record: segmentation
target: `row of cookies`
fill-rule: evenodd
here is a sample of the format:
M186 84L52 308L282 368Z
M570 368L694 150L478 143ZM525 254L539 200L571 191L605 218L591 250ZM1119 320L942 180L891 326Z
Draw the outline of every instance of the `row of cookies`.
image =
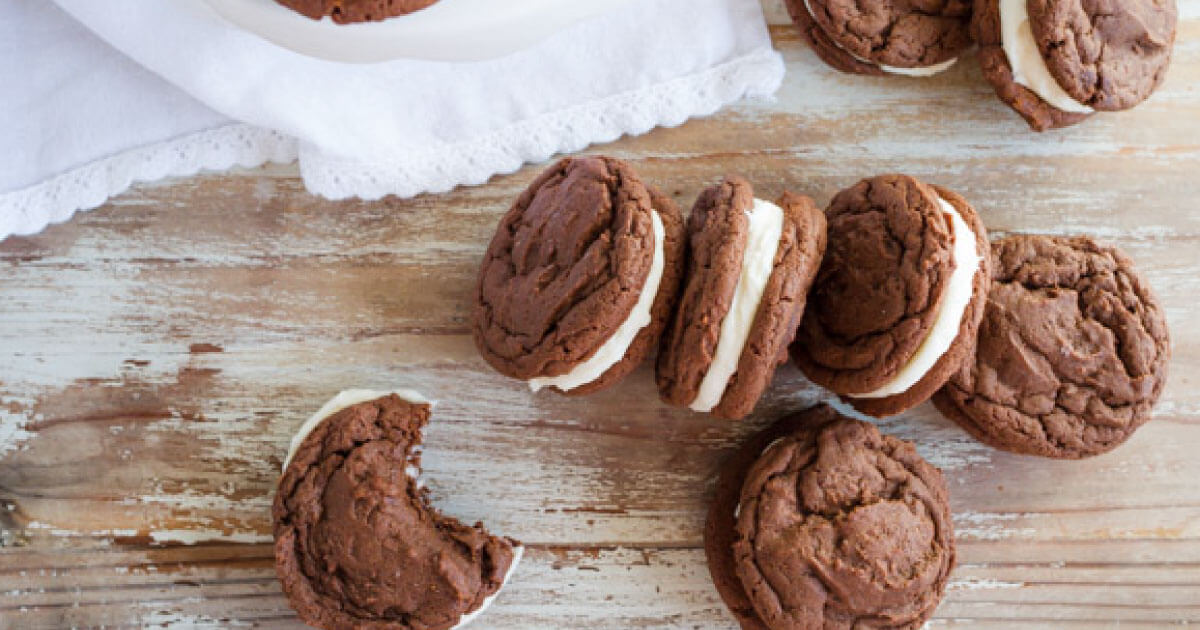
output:
M1084 237L1009 236L992 246L980 216L960 194L900 174L867 178L836 194L823 213L808 197L786 192L774 203L755 197L751 183L734 175L701 192L685 222L673 201L643 182L628 164L610 157L564 158L536 179L503 218L479 272L473 321L474 339L483 358L502 374L575 396L611 387L658 349L656 379L661 398L669 404L734 419L750 414L780 364L790 357L805 375L863 413L879 417L895 414L933 398L939 410L985 442L1017 452L1079 458L1112 449L1147 420L1165 381L1169 347L1164 312L1124 254Z
M974 43L978 43L981 69L999 98L1022 116L1034 130L1041 131L1076 124L1096 112L1126 110L1145 100L1164 81L1176 34L1177 8L1174 0L1110 0L1093 4L1076 0L973 0L944 0L932 3L832 0L785 0L790 14L817 55L831 66L844 72L873 75L931 76L949 68Z
M963 197L898 174L869 178L838 194L824 213L808 197L786 192L776 203L756 198L750 182L734 175L701 192L685 224L675 203L643 182L627 164L609 157L562 159L534 181L504 217L487 251L478 279L473 327L479 353L500 373L574 396L612 386L658 348L656 381L664 402L733 419L750 413L792 345L792 356L810 379L845 397L861 410L878 416L897 413L928 399L964 361L973 346L989 280L988 240L980 219Z

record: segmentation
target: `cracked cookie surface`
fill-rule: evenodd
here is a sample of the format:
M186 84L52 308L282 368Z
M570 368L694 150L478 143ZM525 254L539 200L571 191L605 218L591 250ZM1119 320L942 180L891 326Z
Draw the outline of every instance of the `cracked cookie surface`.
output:
M948 190L931 186L905 175L884 175L864 180L836 195L826 213L828 224L828 245L790 355L808 378L840 395L862 412L878 416L896 414L929 398L970 354L982 313L989 275L987 235L981 219L963 198ZM896 377L928 336L942 304L947 283L955 267L952 254L953 230L938 198L951 204L974 234L981 263L973 279L972 296L951 346L921 378L904 392L881 398L853 398L853 394L873 391Z
M1177 11L1175 0L1028 0L1027 4L1034 38L1052 76L1073 99L1097 110L1110 111L1128 109L1143 101L1160 85L1166 74L1176 33Z
M847 56L852 63L855 59L902 68L930 66L958 57L971 43L968 29L971 12L970 0L797 0L788 0L790 13L819 52L827 43L810 32L808 16L830 43L844 52L840 55L827 49L823 55ZM861 71L843 59L843 65L850 65L850 71ZM841 65L834 63L834 67L845 70Z
M479 523L471 527L437 512L408 469L420 465L413 449L421 442L421 429L429 419L430 405L414 404L394 394L351 406L330 415L305 437L281 478L273 506L276 569L290 604L306 623L329 630L368 628L379 630L448 630L500 589L513 561L515 541L488 534Z
M992 86L998 98L1021 116L1032 129L1039 132L1074 125L1088 118L1092 114L1067 112L1052 106L1027 87L1016 82L1013 77L1012 68L1003 47L999 6L999 0L976 0L971 25L971 32L979 46L979 58L983 76Z
M954 538L945 484L940 472L922 459L910 443L880 434L874 425L843 417L821 405L783 419L741 447L723 469L706 526L706 551L718 590L745 630L872 627L877 628L919 628L939 604L955 560Z
M626 162L606 157L566 158L551 166L530 184L502 219L484 257L478 277L472 327L477 348L485 360L500 373L519 379L563 375L590 356L627 320L642 291L656 250L650 212L656 211L664 227L664 269L651 312L652 321L639 332L622 359L594 381L571 390L571 394L586 394L612 384L633 369L655 347L670 315L679 284L684 253L683 221L675 202L643 183Z
M1100 454L1118 446L1151 417L1151 409L1164 387L1170 353L1168 331L1163 311L1144 279L1135 271L1131 260L1118 250L1084 237L1071 238L1024 235L1009 237L993 245L994 278L975 354L932 399L940 411L985 443L1014 452L1060 458L1077 458Z

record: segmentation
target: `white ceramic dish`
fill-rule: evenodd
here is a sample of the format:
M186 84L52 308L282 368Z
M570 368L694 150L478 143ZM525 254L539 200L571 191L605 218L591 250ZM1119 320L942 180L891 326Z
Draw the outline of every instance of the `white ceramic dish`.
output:
M219 14L232 23L281 46L312 57L347 63L372 63L404 58L446 61L476 61L500 57L529 47L556 32L583 20L612 10L630 0L441 0L428 8L406 15L377 22L340 25L327 18L318 21L307 18L271 0L204 0Z

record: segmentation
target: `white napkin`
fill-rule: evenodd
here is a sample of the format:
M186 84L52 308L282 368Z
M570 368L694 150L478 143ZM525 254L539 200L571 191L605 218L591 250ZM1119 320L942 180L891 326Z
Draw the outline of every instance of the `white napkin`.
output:
M0 15L0 116L16 123L0 130L0 237L36 231L80 208L94 207L137 180L299 158L302 177L311 191L331 198L409 196L472 184L554 155L708 114L741 97L770 95L782 81L783 63L771 46L758 0L640 0L612 13L572 26L528 50L487 62L457 63L402 60L372 65L339 64L298 55L226 23L201 0L55 0L77 23L43 0L10 0L17 8Z

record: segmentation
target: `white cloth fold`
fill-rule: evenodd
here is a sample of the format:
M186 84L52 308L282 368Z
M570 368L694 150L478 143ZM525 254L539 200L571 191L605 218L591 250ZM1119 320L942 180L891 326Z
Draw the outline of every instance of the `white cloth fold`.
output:
M201 0L55 0L62 11L43 0L13 0L18 9L0 17L0 115L13 122L0 135L0 237L36 231L80 208L95 207L133 181L297 158L308 189L330 198L407 196L485 182L488 178L549 157L713 112L738 98L772 94L782 80L783 63L771 45L758 0L641 0L611 13L579 23L522 52L485 62L457 63L404 60L368 65L339 64L298 55L224 22Z

